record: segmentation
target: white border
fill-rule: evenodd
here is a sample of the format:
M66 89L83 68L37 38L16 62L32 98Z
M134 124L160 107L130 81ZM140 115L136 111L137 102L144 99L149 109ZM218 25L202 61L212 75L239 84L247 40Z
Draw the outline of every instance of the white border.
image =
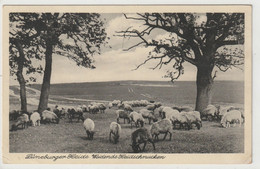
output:
M259 21L260 11L260 1L258 0L196 0L196 2L193 0L144 0L141 2L138 0L132 0L131 2L126 0L111 0L107 1L103 0L88 0L87 2L83 0L47 0L43 1L27 0L0 0L0 17L1 15L0 24L0 28L1 32L0 37L2 37L2 9L3 5L73 5L104 4L102 5L108 4L112 5L119 4L131 4L129 5L138 4L199 4L205 4L209 5L216 4L252 4L253 8L253 18L252 16L253 30L252 34L253 36L253 58L252 56L253 64L253 119L252 121L253 125L253 163L245 165L182 165L165 165L161 166L157 165L85 165L66 165L26 165L4 164L2 162L2 154L0 157L0 168L9 169L13 169L18 168L22 169L35 168L43 169L48 168L62 168L67 169L76 168L92 168L90 169L103 168L109 169L116 168L124 169L141 168L145 168L158 169L158 167L163 167L167 169L174 168L184 169L188 168L201 169L211 168L215 169L222 168L226 168L230 169L234 168L238 169L251 168L255 169L260 167L260 133L258 129L260 126L260 106L257 106L260 99L260 79L258 75L260 72L259 68L260 62L260 56L258 56L260 53L260 43L259 39L260 35L260 25ZM0 91L2 91L2 38L0 38L0 49L1 53L0 66L1 67L0 74ZM0 97L0 107L2 107L2 94ZM0 125L1 136L2 134L2 125ZM0 115L0 121L2 121L2 115ZM0 109L1 114L2 113L2 109ZM2 148L2 141L0 144ZM1 153L2 149L1 147L0 151Z

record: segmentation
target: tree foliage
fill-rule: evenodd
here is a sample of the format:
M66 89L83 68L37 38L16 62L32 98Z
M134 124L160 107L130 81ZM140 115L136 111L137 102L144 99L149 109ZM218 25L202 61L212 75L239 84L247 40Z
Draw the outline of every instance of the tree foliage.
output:
M241 68L244 62L244 55L242 47L234 47L234 45L244 44L244 13L200 13L202 14L194 13L139 13L135 16L129 16L125 15L125 19L137 20L146 27L141 31L131 27L126 30L117 32L119 36L131 38L137 38L141 41L125 50L129 50L135 47L142 45L146 47L153 47L153 50L148 55L147 59L141 64L137 68L145 64L150 60L157 59L159 63L153 68L161 68L163 65L172 64L173 70L169 71L167 77L171 77L172 81L178 78L182 74L184 73L184 68L183 64L185 61L197 67L208 66L212 69L216 66L222 71L226 71L233 67L237 67ZM169 33L168 37L161 39L154 39L151 35L154 30L161 30Z
M106 37L105 30L103 26L103 22L99 18L99 14L93 13L12 13L10 19L10 23L14 25L15 24L16 29L21 30L13 36L23 40L26 45L22 46L29 51L27 57L32 56L38 59L42 58L42 54L45 52L46 46L46 41L51 41L52 45L55 45L55 49L54 53L67 57L75 61L77 65L92 68L96 68L92 64L94 61L91 56L96 53L100 53L101 44L103 44ZM32 66L29 61L24 63Z
M28 16L24 16L17 13L10 13L9 18L10 23L9 38L9 60L10 74L11 76L16 75L19 69L19 65L22 69L25 69L25 74L29 76L26 80L26 82L27 82L31 81L35 83L36 79L33 75L36 73L42 73L43 69L41 65L39 64L35 64L35 60L42 60L43 56L43 50L44 50L41 46L37 45L40 43L39 34L30 28L25 27L25 20L26 22Z

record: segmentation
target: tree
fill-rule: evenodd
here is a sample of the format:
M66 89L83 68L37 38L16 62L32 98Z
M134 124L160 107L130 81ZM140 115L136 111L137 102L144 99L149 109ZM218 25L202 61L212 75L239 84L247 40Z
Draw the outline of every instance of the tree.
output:
M224 72L233 67L239 67L244 64L244 54L242 49L236 48L234 46L244 44L244 13L207 13L203 14L189 13L138 13L137 16L130 17L125 14L125 19L130 19L141 22L145 28L142 30L137 30L131 27L126 30L117 32L120 37L137 38L141 40L141 41L125 50L129 50L135 47L142 45L153 48L144 62L137 67L137 69L151 60L155 59L159 60L158 64L153 68L161 68L163 65L172 64L173 70L168 72L167 73L166 77L170 77L172 81L178 79L184 72L183 62L187 62L197 67L197 71L196 84L197 85L196 110L201 111L209 104L211 103L212 94L211 94L213 82L217 72L213 73L215 67ZM154 30L160 30L168 33L169 34L168 38L156 40L151 36Z
M41 52L40 48L36 48L36 44L38 43L37 39L38 35L37 33L33 33L31 29L26 30L24 27L24 20L27 20L26 19L23 15L15 13L10 13L9 18L10 23L9 40L9 58L10 74L11 76L16 75L18 81L20 86L21 111L26 112L27 112L26 86L27 82L31 81L35 82L37 80L32 76L31 75L36 73L42 73L42 67L39 65L35 67L36 66L32 64L32 59L37 59L41 60L42 56L38 53L42 53ZM26 70L26 75L30 75L28 79L24 78L23 72L25 68Z
M45 59L45 64L43 81L41 91L40 100L38 108L39 113L40 113L47 108L50 89L50 84L52 68L52 58L54 53L67 57L75 61L77 65L89 68L96 68L93 64L94 61L92 57L96 53L100 54L100 50L101 44L105 44L106 35L105 31L103 27L103 22L99 19L100 15L95 13L22 13L28 18L24 22L23 28L27 30L31 29L39 35L40 43L36 46L45 49L44 55Z

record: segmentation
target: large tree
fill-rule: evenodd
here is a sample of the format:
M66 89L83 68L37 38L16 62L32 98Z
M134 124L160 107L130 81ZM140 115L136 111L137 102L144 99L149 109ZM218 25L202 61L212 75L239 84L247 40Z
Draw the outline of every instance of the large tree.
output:
M31 81L35 83L36 79L32 74L38 73L42 73L42 69L41 65L32 64L33 59L41 60L42 56L41 54L42 50L36 45L39 43L38 38L39 34L37 32L33 32L32 29L28 29L24 27L25 21L27 19L24 15L16 13L10 13L9 18L10 23L9 34L9 58L10 74L11 76L16 75L18 81L20 86L20 95L21 107L21 111L27 112L26 86L26 82L27 83ZM24 72L28 75L24 78Z
M100 15L95 13L35 13L34 17L29 19L26 23L29 27L33 27L34 31L40 33L40 38L42 41L41 45L45 50L45 65L43 81L41 91L40 100L38 108L39 113L40 113L47 108L50 89L50 85L52 68L52 62L53 54L61 55L69 58L75 61L77 65L89 68L95 68L93 64L93 55L100 52L100 48L103 43L105 43L106 35L103 23L100 19Z
M144 29L140 30L130 27L127 30L119 31L118 36L141 39L139 40L141 41L125 50L129 50L140 45L147 47L153 48L149 54L147 59L136 68L138 68L146 63L150 60L158 59L158 64L153 68L161 68L163 65L172 64L172 71L168 72L167 77L170 77L172 81L179 78L180 75L184 73L184 68L183 63L187 62L197 67L197 72L196 83L197 87L196 110L201 111L209 104L211 103L213 81L216 76L216 72L213 71L215 67L222 71L226 71L233 67L240 67L244 62L244 54L242 49L235 46L244 44L244 13L205 13L201 14L193 13L139 13L135 16L127 16L126 14L124 18L142 22ZM169 34L168 38L160 39L155 39L153 32L158 30Z

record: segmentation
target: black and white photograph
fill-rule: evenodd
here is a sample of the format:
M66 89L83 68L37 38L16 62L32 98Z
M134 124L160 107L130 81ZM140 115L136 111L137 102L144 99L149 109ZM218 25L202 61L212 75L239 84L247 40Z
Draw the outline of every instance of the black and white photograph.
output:
M98 158L104 156L113 159L112 155L155 155L159 157L164 155L213 154L220 155L224 154L237 155L249 154L246 159L241 159L241 163L250 163L251 143L251 54L249 21L251 8L247 6L224 8L219 7L211 11L205 7L197 11L187 7L187 12L179 12L181 7L153 10L148 5L137 9L133 7L125 10L118 8L107 10L92 8L88 9L58 10L38 10L31 7L27 10L15 10L9 7L6 14L5 31L6 42L4 46L6 62L4 72L7 78L5 91L6 93L4 114L6 119L5 134L8 154L25 154L22 158L37 158L37 154L90 154L89 158Z

